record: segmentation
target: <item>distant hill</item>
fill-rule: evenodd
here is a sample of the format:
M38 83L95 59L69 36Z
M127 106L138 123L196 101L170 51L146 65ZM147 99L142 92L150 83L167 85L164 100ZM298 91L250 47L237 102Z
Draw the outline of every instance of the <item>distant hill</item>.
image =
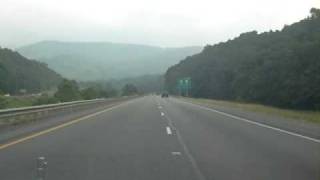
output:
M128 44L101 42L70 42L44 41L38 43L22 47L16 50L27 57L35 59L48 64L48 66L64 76L68 78L79 80L101 80L116 79L139 76L146 74L157 74L164 73L168 67L179 62L182 59L190 55L200 52L202 48L198 47L168 48L163 48L152 46Z
M20 54L9 49L0 48L0 91L7 93L17 93L22 90L26 90L27 93L34 92L38 92L42 90L46 90L51 88L55 86L59 83L62 78L59 74L48 68L46 64L37 62L38 61L30 60L20 55Z
M178 93L177 80L186 77L190 77L192 82L191 91L189 92L192 96L199 97L255 102L289 108L314 109L320 110L320 9L313 9L310 16L301 21L285 27L280 31L273 31L261 33L260 34L255 31L241 34L239 37L229 41L213 45L206 46L201 53L191 56L185 59L178 64L169 68L165 76L166 87L173 93Z

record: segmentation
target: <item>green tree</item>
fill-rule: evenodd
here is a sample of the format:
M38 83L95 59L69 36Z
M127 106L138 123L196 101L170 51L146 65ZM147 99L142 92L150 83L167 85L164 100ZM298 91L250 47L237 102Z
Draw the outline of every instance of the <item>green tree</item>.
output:
M33 105L37 105L52 104L57 103L60 101L55 97L51 97L47 94L44 94L42 95L36 99L34 103L33 104Z
M65 79L58 85L58 89L54 96L60 101L63 102L65 102L79 100L81 99L81 97L78 85L76 81L72 80L69 80Z
M138 93L138 90L135 85L131 84L126 84L122 89L122 95L124 96L133 95Z
M111 86L107 86L104 90L101 91L101 96L106 98L110 97L114 97L118 95L119 94L117 90Z
M0 48L0 89L7 93L13 94L18 93L23 89L27 92L39 92L43 90L47 90L57 86L62 79L60 75L48 68L46 64L25 58L18 53L9 49L4 48Z
M191 77L193 84L190 95L197 97L254 102L288 108L311 109L320 109L320 10L314 8L310 10L311 16L291 25L286 26L280 31L272 31L259 34L255 31L244 33L234 39L214 45L207 45L201 53L188 57L180 62L180 63L169 68L165 75L165 84L167 89L172 93L177 93L177 80L184 77Z
M320 9L314 8L313 7L310 11L312 19L313 18L319 18L320 16Z
M8 103L6 99L4 99L6 98L1 95L0 96L0 109L8 108L7 107Z
M97 89L90 87L91 88L87 88L81 91L81 95L83 99L87 100L94 99L100 97L101 97L101 90L100 93Z

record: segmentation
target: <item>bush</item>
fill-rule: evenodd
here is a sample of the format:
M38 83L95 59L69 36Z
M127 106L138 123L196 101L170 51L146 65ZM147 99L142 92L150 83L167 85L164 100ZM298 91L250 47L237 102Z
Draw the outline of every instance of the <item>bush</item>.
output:
M51 104L58 103L59 101L58 99L54 97L50 97L46 94L45 94L41 96L32 104L34 105L38 105Z
M138 93L138 91L135 85L131 84L126 84L122 89L122 95L124 96L133 95Z
M99 91L93 88L88 88L83 90L82 89L81 94L82 98L86 100L94 99L100 97L100 93L98 92Z
M7 108L8 104L8 102L5 97L4 97L0 95L0 109L2 109Z
M79 100L81 99L81 96L77 82L73 80L69 80L65 79L59 84L58 89L54 96L60 101L63 102L65 102Z

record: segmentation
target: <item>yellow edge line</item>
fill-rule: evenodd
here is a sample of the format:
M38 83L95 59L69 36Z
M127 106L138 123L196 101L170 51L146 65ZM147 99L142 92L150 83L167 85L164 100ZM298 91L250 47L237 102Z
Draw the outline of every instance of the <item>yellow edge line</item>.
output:
M112 106L104 110L79 118L76 119L51 128L41 131L25 137L15 140L5 144L0 145L0 150L4 149L17 144L34 138L51 132L57 130L71 125L79 122L85 120L103 113L111 110L115 108L120 106L122 103L121 104Z

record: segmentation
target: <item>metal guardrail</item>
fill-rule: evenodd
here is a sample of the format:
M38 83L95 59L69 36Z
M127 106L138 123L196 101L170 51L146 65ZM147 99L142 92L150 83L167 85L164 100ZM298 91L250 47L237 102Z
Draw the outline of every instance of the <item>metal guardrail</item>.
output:
M43 109L54 107L69 105L76 104L92 102L98 102L96 101L107 100L105 99L95 99L93 100L88 100L76 101L60 103L44 105L32 106L27 107L17 108L4 109L0 110L0 117L3 114L9 114L15 112L21 112L30 110Z
M32 122L44 118L66 114L68 114L79 111L97 107L109 104L114 101L126 98L125 96L121 98L96 99L92 100L77 101L62 103L52 104L48 105L34 106L22 108L16 108L10 109L0 110L0 127L11 125L15 125L27 122Z

